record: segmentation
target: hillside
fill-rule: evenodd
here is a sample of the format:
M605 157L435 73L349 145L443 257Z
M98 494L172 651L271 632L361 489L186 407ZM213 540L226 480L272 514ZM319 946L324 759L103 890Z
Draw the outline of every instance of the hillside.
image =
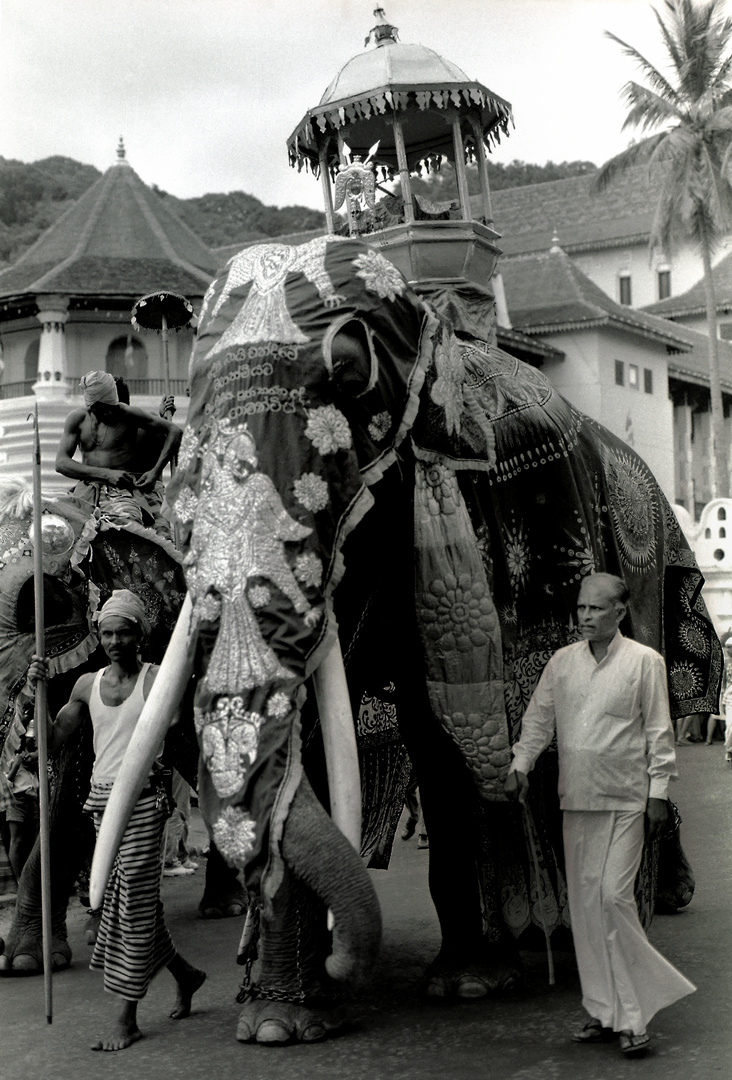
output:
M0 157L0 265L14 262L101 174L96 168L62 156L54 156L29 164ZM209 246L216 247L324 227L324 214L302 206L271 207L245 192L213 193L182 200L153 185L153 190L176 210L178 214ZM491 186L496 189L537 183L592 172L596 167L591 162L547 163L542 166L515 161L507 165L489 164ZM416 192L437 200L455 198L454 169L447 165L442 172L414 182ZM471 190L479 190L477 171L471 167L469 174Z

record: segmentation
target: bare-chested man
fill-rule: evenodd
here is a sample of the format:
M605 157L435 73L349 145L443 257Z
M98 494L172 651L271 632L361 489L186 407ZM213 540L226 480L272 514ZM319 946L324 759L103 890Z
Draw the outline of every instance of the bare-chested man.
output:
M78 482L73 491L74 495L97 506L109 520L122 525L133 521L169 535L169 527L160 514L163 496L162 471L178 449L182 433L177 426L160 416L155 417L138 408L120 402L114 377L107 372L91 371L80 380L85 405L68 415L56 458L56 471ZM155 462L150 464L139 461L140 433L158 437L160 447ZM73 459L77 450L81 450L81 461Z

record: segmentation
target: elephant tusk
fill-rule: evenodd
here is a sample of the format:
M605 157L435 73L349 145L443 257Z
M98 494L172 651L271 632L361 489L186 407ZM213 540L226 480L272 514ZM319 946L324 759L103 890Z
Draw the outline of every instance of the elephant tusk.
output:
M189 654L188 642L192 610L192 602L187 594L156 678L136 726L108 800L99 831L91 870L89 895L91 907L95 909L102 906L106 886L125 830L136 802L147 781L150 771L163 739L180 704L193 668L192 658Z
M322 730L326 761L332 819L358 853L361 849L361 794L360 775L354 723L340 642L337 638L332 648L313 675L313 679Z

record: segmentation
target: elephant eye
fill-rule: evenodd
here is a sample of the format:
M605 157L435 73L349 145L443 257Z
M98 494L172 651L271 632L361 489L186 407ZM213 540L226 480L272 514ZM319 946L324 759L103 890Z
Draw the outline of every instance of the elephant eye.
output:
M371 389L374 365L373 346L363 322L352 318L340 327L330 343L330 361L334 380L345 394L352 397L357 397Z

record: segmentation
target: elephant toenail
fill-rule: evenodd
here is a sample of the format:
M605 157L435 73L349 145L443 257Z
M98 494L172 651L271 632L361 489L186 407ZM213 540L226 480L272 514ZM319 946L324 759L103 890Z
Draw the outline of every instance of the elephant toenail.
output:
M315 1021L305 1027L299 1036L299 1040L304 1043L311 1043L319 1041L325 1038L327 1033L325 1026L321 1022Z
M277 1019L265 1019L258 1025L256 1033L256 1039L257 1043L270 1045L282 1045L291 1041L292 1037L291 1031L285 1026L283 1022Z
M433 976L427 984L425 992L426 997L433 999L444 999L448 997L448 987L446 979L442 976Z
M468 1000L478 999L487 996L490 988L485 980L476 975L464 974L457 981L455 990L457 998Z

